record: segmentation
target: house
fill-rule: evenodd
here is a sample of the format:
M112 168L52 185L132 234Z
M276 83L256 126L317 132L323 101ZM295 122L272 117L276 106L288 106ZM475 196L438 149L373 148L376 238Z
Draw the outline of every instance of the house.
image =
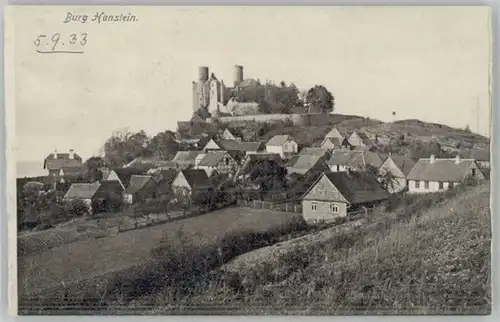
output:
M187 195L191 196L196 193L201 193L210 191L214 189L213 185L209 178L204 170L198 169L188 169L186 170L179 171L172 184L172 189L174 194Z
M339 217L346 217L350 211L354 211L363 207L368 207L380 202L388 199L390 195L387 191L382 188L377 180L372 174L361 172L348 172L332 172L322 174L305 193L302 199L303 216L306 222L332 221Z
M267 154L259 153L257 154L250 154L245 157L240 166L234 177L236 181L236 179L242 179L244 175L248 174L250 172L257 167L261 166L262 162L270 162L274 163L278 165L283 165L283 161L279 154Z
M222 139L227 140L231 140L240 141L242 140L242 136L237 130L233 129L226 128L223 133L222 135Z
M355 171L363 171L370 167L377 169L383 164L383 160L378 153L365 150L355 150L351 151L333 151L331 158L327 162L329 167L332 172L344 172L348 170Z
M99 187L101 183L97 182L92 183L73 183L68 190L64 196L64 200L69 201L79 199L85 202L91 212L92 210L92 202Z
M213 171L216 170L220 174L234 174L237 170L239 164L235 155L227 151L208 151L204 156L199 162L196 166L197 169L203 169L207 174L210 177Z
M58 153L57 150L50 154L45 158L43 168L47 170L49 176L59 177L68 174L77 172L80 173L83 171L83 167L82 158L78 154L74 153L74 150L70 149L68 153Z
M288 159L294 155L298 152L298 145L296 141L289 135L276 135L269 140L266 145L266 151L269 153L276 153L280 155L282 159Z
M196 157L201 153L204 153L201 151L178 151L172 161L180 166L194 166Z
M241 142L237 145L234 147L234 151L237 151L241 152L246 155L253 154L261 153L265 151L265 143L258 141L254 142Z
M381 175L385 175L388 172L392 174L394 181L388 187L389 192L394 193L400 192L406 190L408 185L407 177L410 172L415 165L415 162L410 158L406 156L400 155L396 155L390 154L381 166L379 171Z
M149 198L155 198L156 196L157 185L151 176L147 175L132 175L129 182L127 188L123 191L123 195L125 203L130 204L139 202L145 200Z
M333 138L338 140L338 142L342 142L343 140L347 138L347 133L338 129L337 127L334 127L325 135L325 139L329 138Z
M482 180L486 179L475 160L473 159L461 159L460 156L450 159L440 159L431 154L431 158L422 158L417 162L408 175L408 189L410 193L431 192L446 190L460 184L469 176L478 180Z
M229 140L221 139L223 140L209 139L211 140L207 143L203 149L204 152L222 150L229 151L234 150L234 149L240 142L236 140Z
M298 155L317 156L321 157L324 161L328 161L331 157L331 151L328 149L311 147L307 147L302 149L301 149Z
M140 156L123 166L126 167L132 167L136 166L147 168L153 168L162 166L166 166L170 165L171 162L159 157L153 157Z
M364 147L371 147L376 146L375 142L371 139L369 137L367 133L361 131L357 131L355 130L349 137L347 140L352 146L357 147L359 146Z
M163 196L169 196L172 192L172 185L178 173L178 171L174 169L163 169L152 173L153 180L157 183L158 188L156 193L157 197L161 198Z
M124 190L128 187L130 180L133 175L140 175L144 174L144 170L143 172L142 169L138 169L134 167L129 167L127 168L118 168L111 170L109 174L104 180L111 181L117 181L120 183Z
M289 161L287 165L287 170L288 174L296 174L305 175L309 173L316 172L324 172L329 170L329 168L322 156L316 155L297 155L292 157Z
M105 180L100 183L99 187L94 195L92 202L92 207L95 213L107 212L113 212L120 211L122 203L123 197L123 187L119 181L113 180L111 181Z

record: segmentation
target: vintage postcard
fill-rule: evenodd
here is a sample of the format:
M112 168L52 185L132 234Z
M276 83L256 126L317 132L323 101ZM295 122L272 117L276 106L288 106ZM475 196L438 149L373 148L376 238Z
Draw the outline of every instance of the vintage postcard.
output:
M11 308L19 315L136 314L167 315L225 314L236 315L489 314L491 309L490 135L491 79L491 12L489 7L274 7L10 6L5 17L5 46L9 208L10 290Z

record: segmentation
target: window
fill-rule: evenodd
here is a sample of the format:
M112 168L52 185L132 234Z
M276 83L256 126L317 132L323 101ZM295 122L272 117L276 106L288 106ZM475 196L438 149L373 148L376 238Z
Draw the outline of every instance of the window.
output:
M472 176L475 177L476 175L476 169L472 169Z
M429 189L429 181L425 181L424 183L424 187L425 189Z
M444 189L444 182L439 182L439 188L440 190Z
M317 208L317 203L316 202L312 202L311 207L312 210L316 210Z
M332 213L338 213L339 211L339 209L337 205L333 203L330 204L330 209Z
M420 187L420 181L416 180L415 183L415 188L419 189Z
M454 187L454 183L453 182L449 182L448 185L450 189Z

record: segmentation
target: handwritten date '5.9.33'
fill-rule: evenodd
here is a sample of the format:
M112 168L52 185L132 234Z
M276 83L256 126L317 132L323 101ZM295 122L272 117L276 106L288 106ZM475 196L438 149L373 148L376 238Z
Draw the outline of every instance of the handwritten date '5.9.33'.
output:
M62 34L57 32L50 35L42 34L38 35L34 41L34 45L36 46L36 51L41 54L58 53L83 53L84 48L87 43L87 33L74 33L67 35L60 35Z

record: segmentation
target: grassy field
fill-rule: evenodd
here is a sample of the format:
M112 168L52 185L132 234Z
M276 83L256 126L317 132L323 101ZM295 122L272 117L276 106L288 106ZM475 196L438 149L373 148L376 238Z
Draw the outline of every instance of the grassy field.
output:
M18 258L19 294L26 295L37 293L47 288L56 287L62 284L68 285L76 281L90 279L104 274L121 270L136 265L140 265L151 260L150 250L161 241L167 242L174 247L182 247L178 234L182 232L182 244L202 245L215 243L228 233L244 230L262 231L283 225L298 218L300 214L241 208L234 207L221 210L200 216L136 230L124 232L113 236L71 243L42 252L25 255Z
M381 212L360 225L348 223L345 229L334 228L306 237L300 238L303 242L289 241L277 246L262 248L235 258L230 262L200 278L165 288L154 294L137 298L128 306L140 310L156 307L151 313L164 314L189 314L194 309L200 313L227 314L279 314L487 314L490 310L491 293L490 284L491 261L490 256L491 234L489 202L490 198L489 186L483 185L462 191L450 199L433 204L432 199L424 200L413 207L403 205L389 213Z

